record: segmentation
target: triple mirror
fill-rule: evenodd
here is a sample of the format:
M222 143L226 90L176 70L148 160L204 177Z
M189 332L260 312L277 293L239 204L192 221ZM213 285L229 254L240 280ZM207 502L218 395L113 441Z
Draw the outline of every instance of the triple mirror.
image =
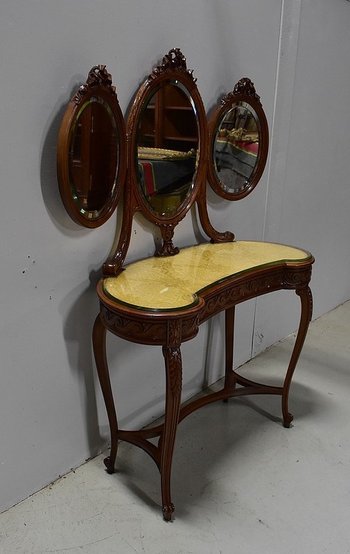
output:
M66 209L74 221L86 227L98 227L111 216L118 202L122 189L125 189L124 229L121 241L127 250L133 214L138 211L160 228L164 244L158 255L176 254L178 250L172 246L173 229L188 211L195 200L198 204L201 219L205 222L204 229L213 240L226 240L219 234L212 233L206 210L206 184L207 180L218 195L230 200L238 200L249 194L257 184L265 167L268 148L268 130L266 118L253 84L248 78L241 79L230 93L225 96L208 121L193 73L187 69L186 60L178 48L170 51L139 88L125 124L111 78L104 65L92 67L86 82L73 96L63 117L58 140L58 177L61 195Z

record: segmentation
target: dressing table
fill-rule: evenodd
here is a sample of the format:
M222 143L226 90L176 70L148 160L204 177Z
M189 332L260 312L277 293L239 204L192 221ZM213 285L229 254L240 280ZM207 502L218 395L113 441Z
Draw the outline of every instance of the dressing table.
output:
M208 403L244 395L266 394L281 396L282 424L288 428L293 418L288 407L288 396L293 373L302 348L312 313L312 297L309 285L313 257L307 251L290 246L263 242L236 240L231 232L217 232L209 221L206 196L207 181L219 197L234 202L252 193L264 170L268 148L268 127L262 106L253 84L248 78L241 79L230 93L224 97L208 121L193 73L187 67L186 60L179 49L172 49L156 67L137 91L125 124L111 77L104 66L95 66L69 103L61 124L58 141L58 179L63 202L72 219L82 225L93 228L103 224L113 212L121 196L123 200L123 219L117 244L103 266L103 275L97 286L100 308L93 330L93 345L97 370L109 420L111 439L110 455L104 460L108 473L114 472L118 441L123 440L138 446L151 456L160 471L163 515L165 520L171 520L174 509L171 496L171 470L177 427L185 417ZM254 382L240 375L233 367L233 345L235 306L249 299L280 289L293 289L300 299L301 309L299 329L283 382L278 387ZM106 356L106 331L131 342L162 347L166 375L164 420L161 424L134 431L119 429ZM225 376L221 390L208 393L185 404L181 405L182 371L181 344L195 337L201 324L220 312L225 312ZM131 235L133 216L139 212L160 231L161 241L154 256L129 264L125 263ZM195 204L205 240L198 244L179 250L174 240L175 227Z

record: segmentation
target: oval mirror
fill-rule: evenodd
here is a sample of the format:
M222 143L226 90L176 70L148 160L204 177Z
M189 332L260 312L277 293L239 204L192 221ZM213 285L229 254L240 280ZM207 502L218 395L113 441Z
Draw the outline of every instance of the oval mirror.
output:
M186 202L193 188L199 150L199 134L195 108L191 97L185 86L177 80L164 81L161 86L146 99L142 107L137 130L137 175L139 189L148 207L157 217L166 218L173 217Z
M215 190L219 195L231 200L237 200L244 197L254 189L260 178L266 163L268 143L268 131L266 118L252 82L248 79L242 79L236 86L233 92L223 98L221 107L217 110L211 124L211 147L209 167L209 180Z
M86 84L81 86L69 104L61 124L58 143L58 179L62 199L67 211L74 221L86 227L98 227L112 215L118 201L125 170L125 126L111 78L104 66L96 66L90 71Z

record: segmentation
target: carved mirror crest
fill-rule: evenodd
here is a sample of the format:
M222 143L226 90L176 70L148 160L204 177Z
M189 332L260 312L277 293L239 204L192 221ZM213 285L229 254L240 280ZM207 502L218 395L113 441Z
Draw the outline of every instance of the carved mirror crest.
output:
M266 163L268 148L268 128L265 114L253 84L248 78L243 78L235 85L234 90L222 99L220 107L216 110L211 119L210 125L208 179L215 192L222 197L231 200L238 200L248 195L256 186L263 172Z
M64 206L72 219L77 223L86 227L93 228L100 226L111 216L116 207L125 178L126 166L125 125L111 77L104 65L92 67L85 84L81 85L69 103L61 124L58 139L57 164L59 187Z

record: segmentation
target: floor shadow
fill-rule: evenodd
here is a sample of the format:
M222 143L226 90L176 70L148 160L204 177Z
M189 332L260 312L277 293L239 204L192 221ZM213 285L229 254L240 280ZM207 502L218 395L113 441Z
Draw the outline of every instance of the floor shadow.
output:
M69 364L72 371L76 373L83 384L82 394L86 420L86 429L90 455L93 456L100 452L106 445L99 432L95 388L95 375L91 342L91 333L94 320L98 311L98 302L95 290L97 281L100 277L100 272L90 268L90 277L85 284L82 284L70 291L60 304L59 309L63 322L63 331ZM92 231L80 226L73 222L66 212L60 196L57 175L57 143L59 130L62 119L70 99L78 88L86 79L82 76L78 75L73 77L65 93L57 101L43 134L40 172L42 197L48 214L52 222L61 234L68 238L73 237L85 236ZM89 269L87 266L86 271L88 276Z
M86 234L90 231L79 226L71 220L66 211L60 196L57 175L57 145L59 129L70 98L84 80L80 75L73 78L66 94L62 95L56 104L51 117L44 131L41 152L40 177L42 197L49 216L54 225L66 236L77 236L77 234Z
M179 518L193 512L193 507L206 492L212 481L212 476L218 473L216 466L226 460L232 462L232 472L235 473L235 461L238 469L242 462L240 449L251 448L256 440L260 440L267 428L276 434L276 445L278 445L284 433L292 432L282 426L280 410L280 399L267 395L256 400L249 398L233 398L226 404L219 402L209 405L193 414L179 425L178 429L173 463L172 480L173 499L176 506L176 513ZM116 469L113 479L133 493L135 497L155 511L160 511L161 505L160 475L153 461L141 450L121 441L119 448ZM293 389L292 405L296 421L308 416L314 417L317 412L325 409L325 399L315 391L296 382Z
M90 274L90 279L84 288L78 287L70 292L61 304L59 308L63 318L63 332L70 369L76 373L83 386L82 399L85 414L86 430L90 456L92 457L100 453L102 449L106 447L106 439L100 435L99 427L96 394L96 375L93 358L91 335L94 321L99 309L96 291L96 285L100 275L100 271L92 270Z

